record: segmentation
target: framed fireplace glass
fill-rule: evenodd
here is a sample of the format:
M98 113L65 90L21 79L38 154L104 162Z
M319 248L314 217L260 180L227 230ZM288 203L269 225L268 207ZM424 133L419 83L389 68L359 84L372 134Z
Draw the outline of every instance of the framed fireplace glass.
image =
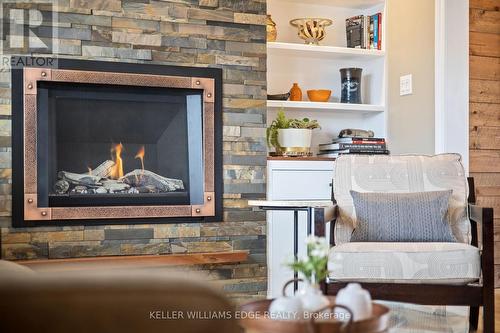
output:
M38 170L38 204L49 207L147 205L194 205L203 204L203 98L201 90L173 88L50 82L38 84L38 133L38 148L37 152Z
M135 219L137 223L147 223L148 218L165 222L165 217L188 222L189 218L220 219L222 212L222 143L221 122L222 75L221 70L135 64L125 64L72 60L60 61L61 68L46 68L28 67L13 71L13 90L20 92L13 99L13 162L21 172L13 172L13 210L17 226L24 226L24 222L81 220L85 224L103 220L123 223L124 219Z

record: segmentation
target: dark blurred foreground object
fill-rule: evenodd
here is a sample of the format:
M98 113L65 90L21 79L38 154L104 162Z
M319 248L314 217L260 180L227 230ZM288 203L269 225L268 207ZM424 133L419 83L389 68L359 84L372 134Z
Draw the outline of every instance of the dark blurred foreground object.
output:
M35 332L67 333L84 332L97 333L101 332L120 333L139 332L143 333L156 332L195 333L233 333L239 331L236 321L232 319L202 319L213 313L229 313L233 315L231 304L224 296L206 286L203 281L197 282L184 277L173 277L163 272L151 270L143 271L119 270L58 273L36 273L30 269L14 263L0 260L0 332L10 333ZM189 311L203 318L197 320L188 320L187 315ZM178 318L182 312L184 319L171 319L175 314Z

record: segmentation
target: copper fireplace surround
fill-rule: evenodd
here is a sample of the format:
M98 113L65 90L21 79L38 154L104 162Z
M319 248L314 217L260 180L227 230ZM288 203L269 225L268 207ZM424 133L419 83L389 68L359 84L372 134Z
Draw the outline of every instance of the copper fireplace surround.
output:
M214 181L214 119L215 79L207 77L193 77L106 71L97 71L66 69L32 68L25 67L23 71L23 153L23 163L24 167L22 188L24 201L23 206L24 221L82 220L121 219L142 219L146 218L181 217L187 218L200 217L214 217L216 213L216 199ZM37 203L37 188L38 184L37 173L37 84L41 81L48 81L64 83L82 83L87 84L110 85L196 89L202 90L203 102L202 116L203 120L203 142L202 147L204 166L204 179L203 183L204 203L200 205L186 205L112 206L56 207L39 207Z

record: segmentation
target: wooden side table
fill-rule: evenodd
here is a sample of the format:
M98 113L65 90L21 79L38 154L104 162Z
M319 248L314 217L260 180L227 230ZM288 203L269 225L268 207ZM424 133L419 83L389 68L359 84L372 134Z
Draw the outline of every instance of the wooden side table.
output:
M336 207L330 200L314 201L281 200L249 200L247 205L259 208L266 211L293 211L294 215L293 224L294 222L294 237L293 244L294 257L296 261L298 257L298 217L299 211L305 211L307 215L307 236L311 235L313 233L316 235L325 235L325 223L329 221L333 218ZM298 290L298 282L294 281L294 291ZM294 271L294 278L298 277L297 271ZM313 215L314 217L314 232L313 229Z

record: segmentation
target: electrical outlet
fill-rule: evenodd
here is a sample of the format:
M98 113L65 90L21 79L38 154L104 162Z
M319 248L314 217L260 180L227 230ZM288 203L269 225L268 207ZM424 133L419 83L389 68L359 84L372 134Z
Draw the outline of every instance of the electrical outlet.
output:
M409 95L413 93L412 88L412 76L413 75L409 74L400 77L400 96Z

